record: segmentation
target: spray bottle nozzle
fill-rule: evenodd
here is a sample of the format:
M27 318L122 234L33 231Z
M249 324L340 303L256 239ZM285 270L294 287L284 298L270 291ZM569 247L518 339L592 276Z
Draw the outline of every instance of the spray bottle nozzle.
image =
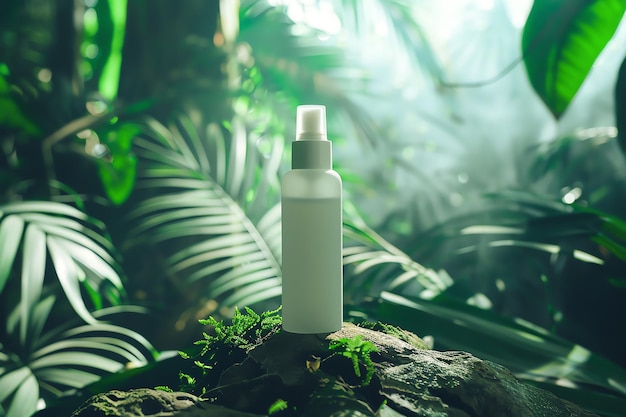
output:
M325 106L321 105L303 105L297 107L296 134L296 140L327 140Z

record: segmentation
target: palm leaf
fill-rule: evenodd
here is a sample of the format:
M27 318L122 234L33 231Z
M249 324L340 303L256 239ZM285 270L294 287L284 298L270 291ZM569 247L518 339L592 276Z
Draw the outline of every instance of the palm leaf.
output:
M413 243L412 256L428 259L441 268L450 260L459 259L458 257L449 257L450 252L463 256L485 250L496 251L500 248L512 247L533 249L548 256L552 254L568 257L580 262L603 265L605 257L598 248L598 244L622 260L626 257L626 224L617 217L582 206L565 204L525 192L511 191L487 194L482 210L468 213L449 220L443 224L422 233L420 240Z
M403 288L414 293L421 293L425 296L432 297L442 292L452 284L450 277L444 272L437 272L422 265L414 260L408 255L387 241L360 221L358 226L345 220L343 232L347 242L347 246L344 250L343 264L352 268L347 269L345 281L348 292L352 296L378 296L382 290L399 290Z
M158 245L165 255L169 273L180 278L178 284L184 287L201 281L204 295L218 299L230 306L237 304L250 304L277 297L280 293L280 249L276 239L280 237L280 221L276 174L282 153L282 140L278 140L270 155L261 156L243 120L236 116L229 124L227 134L214 123L201 123L186 116L182 116L168 128L153 120L148 120L146 134L135 142L141 168L137 184L138 193L143 197L128 214L130 222L129 241L133 248L149 243ZM251 292L248 287L257 289Z
M20 337L23 344L26 340L28 318L40 299L45 279L48 275L48 255L52 262L51 267L73 309L86 321L91 322L95 321L86 304L81 288L85 285L96 289L108 284L115 289L118 294L123 292L123 285L117 270L118 266L113 256L114 248L105 236L102 224L90 218L84 213L70 206L55 202L28 201L10 203L0 206L0 242L3 248L7 248L0 257L0 291L3 289L9 277L20 271L21 294L20 305ZM100 307L104 301L97 291L91 293L91 302ZM21 262L17 257L21 250ZM108 301L116 302L115 298Z
M7 408L6 417L13 417L30 416L36 411L39 392L36 379L29 371L27 367L22 369L26 375L23 380L5 381L0 377L0 384L4 383L11 384L17 382L16 388L8 393L12 395L12 400ZM10 374L9 376L14 376Z
M613 347L614 340L603 340L604 324L594 324L592 317L599 319L605 315L601 310L606 303L615 303L615 314L619 315L620 295L614 288L624 286L623 260L626 253L626 227L623 221L607 214L577 205L568 205L524 192L509 192L488 195L481 209L451 219L434 228L421 233L419 239L412 239L402 245L413 259L427 260L430 267L448 272L455 280L446 294L471 303L482 300L485 307L491 307L501 314L512 317L522 317L582 343L587 339L596 339L595 349L616 360L619 354ZM588 316L576 307L585 303L589 308ZM589 297L590 290L602 293L603 297ZM418 294L405 292L408 296Z
M99 380L102 376L120 371L125 365L141 366L154 360L155 352L151 345L140 335L126 328L102 322L115 317L115 311L104 309L92 314L100 321L90 324L75 326L65 323L42 334L43 325L48 321L55 297L48 296L35 304L28 317L31 322L26 327L30 332L27 336L28 346L20 340L13 345L18 347L16 351L10 351L8 346L0 345L0 386L4 387L0 395L0 405L8 411L7 416L30 416L35 410L40 397L46 400L56 397L71 389L79 388ZM7 334L11 335L16 317L21 316L19 305L10 315L7 325Z
M22 236L24 227L24 222L19 216L9 215L4 218L0 225L0 246L2 247L2 251L0 251L0 292L1 294L11 274L12 267L15 261L20 244L20 237Z

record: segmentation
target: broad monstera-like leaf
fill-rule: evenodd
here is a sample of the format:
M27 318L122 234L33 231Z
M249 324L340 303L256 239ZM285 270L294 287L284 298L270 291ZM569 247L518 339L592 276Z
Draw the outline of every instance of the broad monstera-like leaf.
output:
M626 10L626 0L535 0L534 4L523 31L522 48L524 52L524 62L532 86L556 118L561 116L579 89L600 53L613 35Z

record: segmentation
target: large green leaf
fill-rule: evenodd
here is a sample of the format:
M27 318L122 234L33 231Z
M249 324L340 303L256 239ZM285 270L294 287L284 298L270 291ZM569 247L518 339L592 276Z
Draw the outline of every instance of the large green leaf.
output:
M626 0L535 0L523 32L522 44L525 66L532 86L556 118L562 115L582 84L598 56L613 35L626 10Z

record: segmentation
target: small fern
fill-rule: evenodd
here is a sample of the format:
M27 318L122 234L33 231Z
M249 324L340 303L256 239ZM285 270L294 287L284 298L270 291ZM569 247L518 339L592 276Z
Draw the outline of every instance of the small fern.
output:
M246 306L244 314L236 308L230 325L225 325L223 320L218 322L213 317L203 320L199 320L200 324L212 326L216 335L210 335L205 332L202 339L194 344L203 346L202 355L206 354L213 343L221 343L247 351L262 343L279 330L282 320L279 314L281 307L275 310L263 312L261 316Z
M271 416L287 409L288 407L288 402L282 399L277 399L268 409L268 415Z
M366 367L366 374L361 385L366 386L370 383L374 373L374 364L370 356L374 352L378 352L378 350L372 342L363 340L362 336L358 335L352 338L343 338L331 341L329 347L331 351L351 359L356 376L360 378L362 377L360 366L361 363Z
M218 366L219 362L228 358L229 364L236 360L238 356L244 357L246 353L261 344L279 331L282 323L282 319L279 313L281 308L264 312L259 315L247 306L244 313L236 309L229 325L225 324L223 320L218 321L211 317L199 321L200 324L211 326L213 335L203 331L203 339L197 341L193 344L201 347L200 351L194 354L179 352L184 359L193 360L194 368L199 375L197 377L181 372L179 376L181 384L180 391L194 392L201 388L202 394L206 389L206 385L212 383L210 371ZM220 375L217 371L214 376L216 378Z
M195 389L196 382L196 378L188 374L181 371L179 371L180 389L180 391L185 391L183 392L191 391L194 387Z

